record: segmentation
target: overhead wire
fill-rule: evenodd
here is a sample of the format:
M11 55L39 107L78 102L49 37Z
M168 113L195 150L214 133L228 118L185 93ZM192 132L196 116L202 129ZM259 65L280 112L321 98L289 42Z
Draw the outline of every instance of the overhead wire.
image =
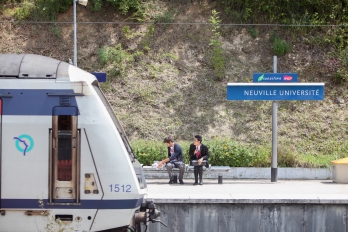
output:
M116 24L139 25L149 25L153 24L158 25L212 25L212 23L196 22L173 22L169 23L165 22L139 22L105 21L97 22L87 21L80 21L75 23L80 24ZM348 27L348 24L327 24L323 25L309 24L263 24L231 23L223 23L221 24L217 24L215 25L222 26L265 26L288 27ZM71 21L58 21L54 22L50 21L0 21L0 23L19 24L72 24L75 22Z

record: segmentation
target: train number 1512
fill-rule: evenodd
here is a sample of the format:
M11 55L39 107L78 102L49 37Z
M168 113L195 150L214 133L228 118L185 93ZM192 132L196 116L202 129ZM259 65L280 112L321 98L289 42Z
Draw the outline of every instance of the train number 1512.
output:
M111 184L109 186L110 188L110 192L131 192L131 185L127 185L113 184L115 185Z

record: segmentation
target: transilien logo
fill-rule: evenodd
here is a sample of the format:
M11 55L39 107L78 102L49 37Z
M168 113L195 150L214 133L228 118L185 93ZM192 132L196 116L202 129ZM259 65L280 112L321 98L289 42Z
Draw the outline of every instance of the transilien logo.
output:
M263 74L258 78L258 82L261 82L264 78L264 74Z
M30 152L34 146L34 142L31 136L30 136L26 134L23 134L19 136L13 138L17 141L15 141L15 145L18 151L23 152L24 157L28 151L29 152Z

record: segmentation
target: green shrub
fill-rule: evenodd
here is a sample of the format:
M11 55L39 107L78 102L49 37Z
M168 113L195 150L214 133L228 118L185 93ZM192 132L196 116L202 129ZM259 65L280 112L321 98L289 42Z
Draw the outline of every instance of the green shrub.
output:
M99 58L102 63L108 65L108 73L110 76L112 78L116 76L125 77L127 73L127 71L130 66L129 64L134 61L134 57L140 56L144 53L138 52L133 53L135 54L130 54L127 50L123 50L121 44L116 44L118 45L107 47L109 46L102 47L99 51Z
M21 2L15 13L15 17L19 20L32 19L38 21L54 21L57 19L58 13L62 13L67 11L72 5L74 1L68 0L26 0ZM131 11L134 17L138 19L144 18L145 12L144 6L141 0L90 0L88 4L88 8L93 11L98 11L105 7L111 6L121 11L122 14L126 14Z
M62 33L62 28L55 25L51 25L49 28L49 30L53 35L57 37L61 37Z
M58 1L54 0L24 0L19 3L19 7L16 10L14 15L18 21L19 20L32 19L38 21L53 21L57 19L58 13L62 13L68 10L68 8L74 3L70 0L62 0Z
M252 27L248 29L248 31L251 36L251 37L255 39L258 35L258 30L255 28Z
M166 10L166 11L162 13L164 14L159 14L154 16L154 21L157 23L171 23L175 20L174 19L176 12L175 10Z
M99 52L99 57L102 63L106 64L113 63L120 64L131 59L131 58L127 51L123 50L121 44L116 44L118 45L111 47L113 46L108 47L106 46L101 48Z
M16 10L14 16L19 20L23 20L29 18L32 14L35 9L35 5L34 2L26 0L22 2L21 2L19 7Z
M123 27L122 30L123 33L125 37L129 39L132 38L131 33L132 35L131 30L129 25L127 25Z
M255 152L253 159L249 165L251 167L270 167L271 165L271 158L272 156L271 151L271 147L269 146L261 146L261 145L254 148Z
M88 3L87 7L92 11L98 11L102 9L103 4L102 0L92 0L92 1Z
M151 165L154 161L158 161L163 160L167 151L166 146L162 143L157 142L159 141L153 141L139 140L132 143L132 145L133 151L137 158L140 163L147 166Z
M149 140L151 141L143 140L138 140L131 143L133 150L133 151L137 158L139 162L146 166L150 166L155 161L160 161L166 158L167 158L167 152L168 152L167 148L163 142L164 141L159 141ZM189 150L189 143L187 142L178 142L182 147L183 152L183 156L185 163L189 163L189 154L188 156Z
M116 8L116 9L121 11L123 13L121 14L126 14L130 11L134 12L138 15L144 11L142 1L140 0L91 0L91 3L89 3L89 8L93 11L98 11L102 9L103 7L107 7L109 5Z
M243 145L231 140L220 138L202 142L209 147L210 155L209 162L215 166L247 167L270 167L270 149L262 147L251 147L248 145ZM167 157L167 149L162 141L154 141L139 140L132 142L132 148L139 162L147 166L151 165L155 161L160 161ZM189 146L192 142L184 141L177 142L182 146L184 160L187 165L189 162Z
M348 80L348 48L338 52L337 57L338 57L337 62L338 60L336 67L335 65L336 70L334 72L334 76L338 82L347 82Z
M134 12L141 11L142 9L142 1L140 0L107 0L107 2L108 2L117 7L118 7L119 10L121 10L122 14L127 14L129 10L130 11L136 11Z
M264 149L260 150L254 148L254 147L247 145L238 143L234 141L226 139L215 139L207 142L207 146L209 147L210 155L209 161L212 165L217 166L245 167L253 166L262 167L269 165L268 159L269 152L265 151Z
M274 55L278 56L282 56L289 52L290 52L291 48L291 44L281 39L277 38L276 37L273 43L273 49Z
M279 39L279 36L277 31L273 30L270 32L270 36L269 39L271 43L274 43L276 39Z
M209 20L212 25L212 30L213 34L210 40L210 41L209 45L212 46L211 62L214 69L217 80L222 81L225 75L225 68L226 60L224 56L222 46L222 42L218 41L221 34L219 30L220 30L220 26L221 20L220 21L218 14L219 14L215 9L214 11L213 9L211 18Z
M153 38L155 31L154 25L150 24L147 28L146 32L141 42L140 41L140 46L142 47L144 52L149 52L150 50L150 46L151 42L153 39Z
M335 24L337 25L344 21L347 16L346 12L347 8L347 1L340 1L324 0L320 1L306 0L301 1L279 0L276 3L272 0L254 1L232 0L220 0L222 1L217 1L220 6L225 9L226 14L235 12L241 15L232 19L235 21L241 21L243 19L253 23L274 23L276 22L286 24L292 23L311 24Z
M295 150L288 147L279 147L278 150L278 158L277 156L278 166L281 167L297 167L299 166L299 162L298 155L295 151Z
M211 165L216 166L245 167L270 167L272 158L272 149L271 144L265 145L260 145L256 146L237 142L230 139L220 138L214 138L214 139L202 142L208 146L210 153L209 161ZM306 147L306 143L302 144L298 144L294 148L294 143L285 141L278 143L277 159L278 167L292 167L315 168L327 168L331 166L330 161L345 157L346 157L346 151L348 148L348 143L332 142L325 143L320 147L315 147L315 149L306 151L302 149ZM149 167L155 161L160 161L167 157L167 149L162 141L156 141L136 140L131 143L135 154L140 162L141 163ZM184 141L177 142L182 146L185 164L189 164L189 146L192 142Z

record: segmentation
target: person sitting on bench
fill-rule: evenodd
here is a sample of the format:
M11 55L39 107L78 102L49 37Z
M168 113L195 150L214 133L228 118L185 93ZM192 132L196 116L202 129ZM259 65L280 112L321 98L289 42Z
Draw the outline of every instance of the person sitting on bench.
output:
M194 167L194 173L195 181L193 185L197 185L198 183L198 174L199 176L199 185L203 185L202 177L203 171L203 165L202 163L204 159L207 167L208 165L208 159L210 155L209 152L208 148L206 145L202 144L202 136L200 135L195 135L194 137L194 141L190 146L189 152L190 158L191 163L194 163L191 161L196 161L197 163Z
M172 169L174 168L178 168L179 170L179 180L180 184L184 184L183 179L185 165L183 161L182 150L181 146L178 143L174 142L173 138L169 136L164 139L164 142L168 149L168 158L167 158L163 160L158 163L158 168L161 168L163 164L169 162L166 167L167 167L167 171L169 176L169 184L173 184L173 180Z

